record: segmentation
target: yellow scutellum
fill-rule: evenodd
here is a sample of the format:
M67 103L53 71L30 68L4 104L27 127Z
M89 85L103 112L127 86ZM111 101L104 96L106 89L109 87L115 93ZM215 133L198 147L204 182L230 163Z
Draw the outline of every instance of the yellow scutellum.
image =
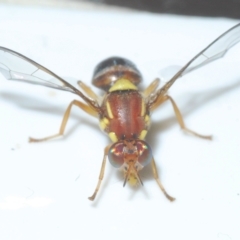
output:
M137 88L133 83L132 84L130 80L123 78L120 79L119 78L109 90L109 92L117 91L126 90L137 90Z

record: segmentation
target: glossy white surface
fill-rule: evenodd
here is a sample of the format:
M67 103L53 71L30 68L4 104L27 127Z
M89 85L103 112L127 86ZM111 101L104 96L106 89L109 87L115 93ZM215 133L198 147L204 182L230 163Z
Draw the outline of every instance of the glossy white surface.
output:
M168 192L178 199L173 203L168 202L162 194L152 176L150 167L141 173L144 186L133 189L128 186L122 187L123 182L122 175L116 171L108 164L104 180L98 196L93 203L87 199L93 192L97 182L104 148L109 141L98 128L98 122L77 109L73 109L64 138L37 144L28 144L28 136L43 137L57 132L64 112L71 100L78 97L71 94L51 89L14 82L8 82L0 75L0 229L0 239L22 239L26 240L51 239L182 239L191 240L206 239L227 240L240 239L239 223L240 217L240 75L239 67L240 44L229 51L225 57L179 79L169 92L182 111L187 126L201 133L213 134L214 138L212 142L185 135L180 131L169 103L157 110L153 117L153 125L146 139L152 147L162 181ZM109 56L118 55L128 58L135 62L145 77L144 87L148 85L158 74L161 69L171 64L185 63L223 32L237 23L237 20L187 17L142 13L99 11L79 11L13 7L0 5L0 45L12 49L25 55L50 69L61 76L74 77L90 85L93 68L100 61Z

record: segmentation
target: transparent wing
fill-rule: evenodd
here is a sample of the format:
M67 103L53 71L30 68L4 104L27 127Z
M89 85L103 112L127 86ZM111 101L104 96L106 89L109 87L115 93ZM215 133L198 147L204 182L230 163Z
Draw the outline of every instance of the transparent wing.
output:
M228 50L240 41L240 24L237 24L237 25L233 27L224 33L215 40L197 55L186 65L183 67L175 65L171 66L168 67L162 70L161 69L160 76L161 78L167 80L174 76L175 73L181 73L180 76L182 76L190 72L211 62L224 56Z
M239 23L224 33L215 40L199 53L193 58L183 67L161 88L157 91L156 95L156 99L157 98L161 95L165 94L168 90L179 77L186 73L204 65L221 57L224 56L227 51L237 43L240 41L240 23ZM149 104L152 105L155 100Z
M71 92L76 93L76 89L71 85L60 77L55 74L46 68L37 63L30 59L12 50L0 46L0 71L6 79L11 80L16 80L28 83L35 84L67 91Z
M35 84L57 89L71 92L76 94L82 98L86 102L97 112L100 114L102 113L102 109L99 106L97 102L87 97L80 91L57 75L48 69L44 67L32 60L26 57L21 54L9 49L0 46L0 71L6 79L11 80L16 80L28 83Z

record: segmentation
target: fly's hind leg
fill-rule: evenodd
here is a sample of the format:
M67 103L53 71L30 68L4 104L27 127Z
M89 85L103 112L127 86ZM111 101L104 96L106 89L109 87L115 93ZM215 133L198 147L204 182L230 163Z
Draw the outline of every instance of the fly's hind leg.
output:
M156 166L154 159L153 158L151 164L152 168L154 177L157 182L158 185L164 194L167 198L168 200L173 201L175 200L175 198L170 196L166 191L161 182L159 178Z
M170 100L170 101L172 105L178 122L181 128L182 129L186 132L195 136L206 139L211 140L212 140L212 136L210 135L202 135L191 130L186 127L181 113L177 106L175 102L170 96L166 95L160 99L152 106L152 110L153 110L159 106L159 105L168 100Z
M73 100L69 105L67 109L64 114L63 119L61 124L60 129L58 133L47 137L38 139L29 137L29 142L39 142L44 141L58 137L63 135L67 122L69 118L70 112L73 105L77 106L87 113L95 117L99 116L98 115L96 111L89 106L79 101L75 100Z
M100 188L100 186L104 176L105 167L106 165L106 161L109 149L111 145L107 145L109 146L105 147L104 151L104 155L101 167L99 178L97 185L94 192L92 196L88 198L89 200L93 201L95 198Z

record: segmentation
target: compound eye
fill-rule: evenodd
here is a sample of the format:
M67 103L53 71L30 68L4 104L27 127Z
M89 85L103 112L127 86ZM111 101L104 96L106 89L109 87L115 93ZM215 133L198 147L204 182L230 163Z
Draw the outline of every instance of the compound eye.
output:
M109 150L108 154L108 158L112 166L116 168L120 168L123 165L124 161L124 156L123 152L124 148L124 144L122 143L116 143L112 145Z
M146 142L139 140L136 142L136 146L138 151L139 156L138 161L144 168L147 164L149 164L153 157L152 155L152 151L150 147Z

